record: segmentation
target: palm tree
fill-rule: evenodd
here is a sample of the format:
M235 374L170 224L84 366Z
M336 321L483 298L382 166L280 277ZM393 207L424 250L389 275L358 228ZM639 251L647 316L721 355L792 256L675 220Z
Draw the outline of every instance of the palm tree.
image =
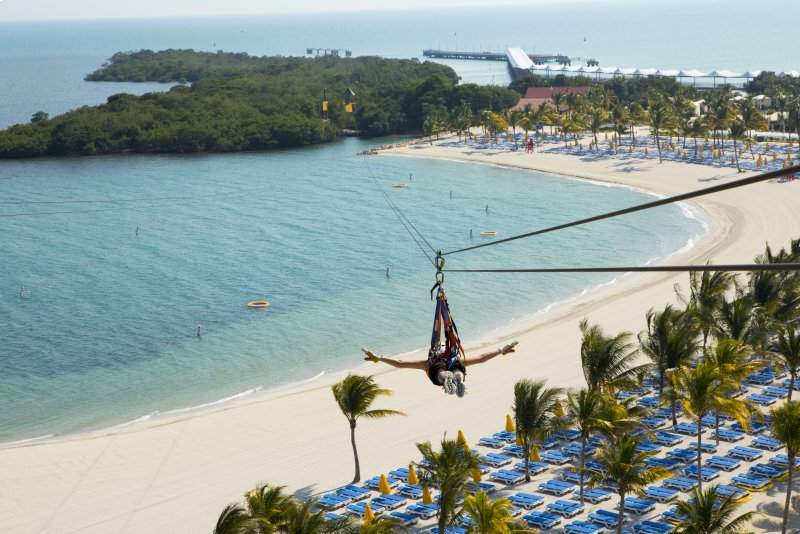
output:
M658 373L659 381L659 394L663 394L667 369L674 369L684 365L696 354L700 347L698 339L698 331L690 312L677 310L668 304L661 313L651 309L646 313L647 331L639 333L639 339L641 350L653 363ZM677 425L676 399L672 397L671 402L673 425Z
M249 516L253 525L253 531L258 534L269 534L277 531L283 519L283 515L287 506L292 499L283 492L284 486L274 486L266 484L262 484L245 494L245 502Z
M531 448L536 441L543 440L553 431L556 426L554 419L554 411L558 402L558 397L563 391L559 388L547 388L544 381L520 380L514 385L514 401L513 408L516 428L524 449L525 477L526 481L531 481L529 466Z
M441 442L441 451L434 451L430 442L416 444L425 461L418 465L421 480L423 484L438 486L440 491L438 522L439 532L443 533L459 513L457 506L464 493L465 488L474 471L479 465L478 457L456 440L448 440L444 438Z
M698 138L705 137L708 133L708 127L703 117L695 117L692 121L690 125L689 131L689 135L693 138L695 150L695 158L698 154Z
M745 532L755 512L747 512L734 517L735 512L738 505L728 497L722 497L717 490L717 486L713 485L705 490L695 489L690 499L686 501L679 501L676 506L678 513L686 518L678 527L676 532L680 534L737 534Z
M398 521L393 518L385 517L379 517L367 523L363 523L355 528L347 529L339 529L345 531L346 534L401 534L408 531Z
M729 134L734 144L734 155L738 173L742 172L739 161L738 146L737 141L744 140L746 133L746 127L743 121L736 119L731 122Z
M755 130L763 130L767 128L767 121L763 114L757 109L752 96L749 96L741 101L738 110L749 136L751 136L751 132ZM753 150L753 144L752 141L748 143L752 159L755 161L755 156Z
M512 530L510 526L514 523L514 519L511 513L512 504L506 499L491 500L485 492L482 491L470 496L465 497L464 511L474 524L469 527L468 532L476 534L510 534Z
M606 412L604 404L608 401L598 391L585 388L576 393L569 393L567 401L572 422L580 433L581 451L579 459L580 486L579 493L580 501L583 505L584 499L585 450L587 441L591 433L595 431L608 432L612 427L612 423L602 417Z
M363 418L376 419L394 415L406 415L396 410L380 409L370 409L373 402L380 396L391 396L392 390L379 387L372 376L348 375L344 380L332 386L333 395L340 409L347 419L350 426L351 443L354 455L355 471L353 482L360 482L360 466L355 438L355 431L358 419Z
M325 511L318 508L314 500L308 500L300 502L295 499L290 499L283 511L283 522L279 530L280 534L327 534L339 529L337 523L329 521L325 516Z
M595 147L596 149L598 145L598 141L597 134L600 129L606 122L608 118L607 112L602 108L598 106L593 106L589 113L589 128L593 135Z
M786 450L789 463L786 497L783 516L782 533L786 533L793 481L794 465L795 459L800 451L800 403L794 401L790 401L771 410L772 421L771 426L773 436L784 444Z
M505 119L508 125L512 128L512 132L514 139L514 143L515 149L518 148L518 145L516 137L516 128L520 125L520 121L524 118L524 113L519 110L508 110L505 115Z
M639 102L633 102L630 106L630 130L632 143L635 147L636 143L635 132L635 127L640 124L645 124L649 122L649 118L647 112Z
M605 465L606 471L601 474L592 474L592 484L604 484L610 481L616 487L619 497L619 520L616 533L621 534L624 520L624 500L628 494L641 491L646 486L662 478L669 476L669 472L661 468L651 468L645 463L649 455L635 451L639 441L633 437L625 437L618 441L614 440L603 446L598 453L598 461Z
M250 517L245 509L239 504L229 504L222 511L213 530L213 534L247 534L251 523Z
M716 315L724 295L734 281L733 274L723 271L690 272L690 296L687 304L703 337L702 349L705 353L709 336L716 323ZM678 291L679 298L683 298Z
M747 343L751 343L755 334L756 334L754 320L759 308L749 294L740 294L731 300L720 298L720 306L713 329L716 339L735 339Z
M698 487L702 487L702 478L701 474L702 456L701 442L702 438L702 419L709 413L713 411L730 415L735 418L746 428L748 424L749 409L743 401L728 397L731 385L728 378L721 373L718 367L709 363L703 362L692 368L684 367L677 370L672 376L673 389L681 398L684 411L696 420L697 428L697 453Z
M670 110L662 96L656 96L649 99L648 109L650 122L651 132L655 138L659 157L659 162L662 163L662 152L660 138L660 133L662 129L669 128L671 119Z
M565 97L564 93L556 93L552 95L552 100L555 106L556 113L559 115L561 114L561 104L565 101Z
M793 390L797 381L797 377L800 372L800 331L796 330L795 326L789 323L779 329L775 346L773 350L782 361L790 375L790 380L788 398L791 402Z
M646 366L635 366L636 348L630 341L631 333L625 332L610 337L605 335L599 325L590 325L585 318L579 325L582 334L581 351L581 358L583 373L588 387L592 390L601 391L634 382L635 377L644 370Z

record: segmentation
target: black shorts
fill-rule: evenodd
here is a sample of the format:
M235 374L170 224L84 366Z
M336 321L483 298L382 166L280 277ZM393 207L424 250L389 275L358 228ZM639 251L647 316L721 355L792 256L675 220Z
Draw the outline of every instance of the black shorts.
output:
M432 383L437 386L443 386L444 384L439 381L439 372L448 370L448 364L446 360L439 358L428 363L427 374ZM456 359L449 367L449 371L460 371L466 375L466 370L461 360Z

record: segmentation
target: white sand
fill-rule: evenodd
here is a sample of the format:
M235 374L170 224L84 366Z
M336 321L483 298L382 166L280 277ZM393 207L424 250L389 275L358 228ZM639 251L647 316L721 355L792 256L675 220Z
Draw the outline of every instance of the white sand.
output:
M153 420L109 432L60 438L52 441L0 449L0 531L19 533L209 533L221 508L260 481L289 485L289 489L318 492L349 481L353 470L348 427L332 399L329 387L335 376L297 390L262 394L206 411L169 419ZM505 414L510 411L512 384L520 377L547 378L552 385L579 387L582 383L578 357L578 322L585 317L602 324L609 332L642 330L646 309L675 301L673 284L686 285L687 275L646 274L626 277L619 283L542 315L502 339L488 339L481 345L496 345L512 337L520 341L519 352L471 370L466 399L447 398L419 372L391 370L383 366L365 365L360 371L380 374L379 382L397 393L383 404L405 411L409 417L361 422L358 433L363 473L366 477L398 467L417 457L415 442L440 439L444 430L453 435L461 428L472 442L501 428ZM800 183L766 183L724 193L696 202L712 224L709 234L688 253L670 258L674 262L749 262L767 242L781 247L800 234ZM735 177L736 172L680 163L624 163L617 160L586 162L575 156L512 153L470 152L466 150L424 147L395 150L396 154L490 162L619 183L666 194L689 191ZM781 485L768 494L759 494L747 505L753 507L768 498L782 505Z

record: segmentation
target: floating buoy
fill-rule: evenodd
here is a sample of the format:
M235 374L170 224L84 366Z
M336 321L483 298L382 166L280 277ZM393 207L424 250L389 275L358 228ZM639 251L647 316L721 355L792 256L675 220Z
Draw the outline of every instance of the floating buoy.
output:
M497 235L497 231L495 230L485 230L480 232L480 236L485 237L493 237Z
M262 309L267 308L271 306L270 302L266 300L255 300L247 303L247 307L257 309Z

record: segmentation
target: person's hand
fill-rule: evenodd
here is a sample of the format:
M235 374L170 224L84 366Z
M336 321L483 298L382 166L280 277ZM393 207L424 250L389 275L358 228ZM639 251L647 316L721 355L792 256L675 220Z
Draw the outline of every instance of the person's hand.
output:
M379 361L379 357L372 352L368 350L361 348L362 351L365 355L364 361L369 361L374 363L378 363Z
M515 352L515 346L519 343L516 341L513 342L506 345L500 349L500 353L504 355L507 354Z

